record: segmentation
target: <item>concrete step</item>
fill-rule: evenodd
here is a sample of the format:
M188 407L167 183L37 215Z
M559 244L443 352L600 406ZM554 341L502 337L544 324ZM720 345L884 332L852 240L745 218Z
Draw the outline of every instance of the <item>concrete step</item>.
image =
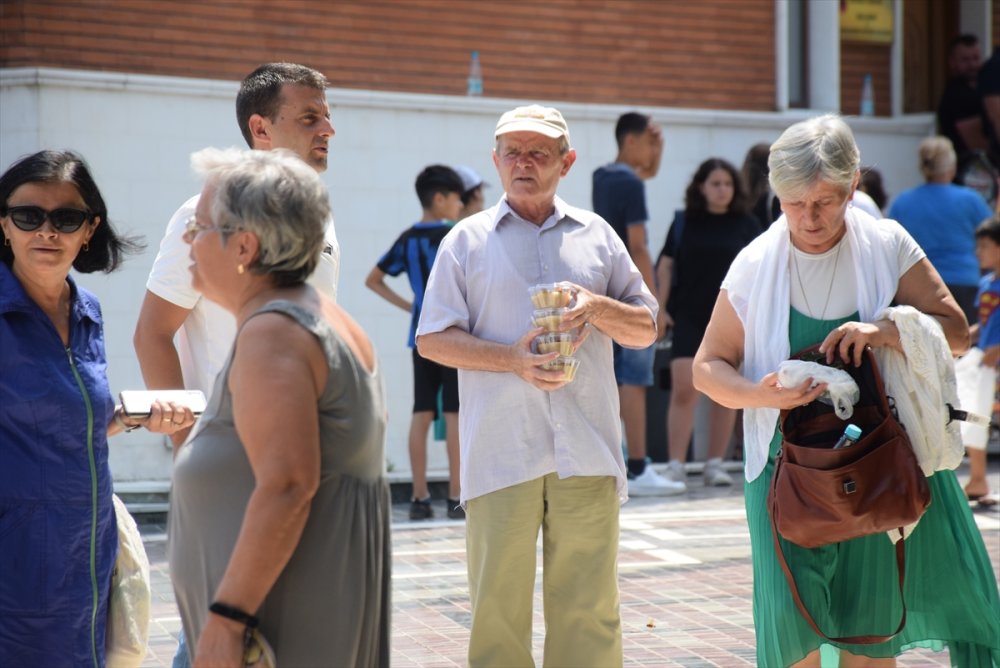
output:
M168 512L169 508L169 501L167 500L156 502L141 502L127 501L123 498L127 508L132 515L147 514L164 514Z
M151 515L167 513L169 505L170 481L128 481L114 483L114 490L122 499L132 515ZM412 495L411 477L408 471L391 471L387 475L390 484L392 503L401 503L408 502ZM448 473L446 469L433 469L428 471L428 485L432 500L444 500L448 496ZM724 461L724 469L732 473L742 473L743 462L735 461ZM689 474L701 474L705 462L688 462L685 467ZM652 467L660 473L665 473L667 464L654 461Z
M170 485L168 481L132 481L128 482L116 482L114 488L141 526L157 527L156 531L165 531L166 517L169 507L169 495ZM409 502L412 495L412 488L409 472L388 472L392 503L397 504L404 504ZM428 474L428 485L432 499L436 501L443 501L448 495L447 470L430 470ZM724 462L724 469L732 474L738 485L742 483L743 462L730 460ZM688 462L685 466L688 475L701 475L705 462ZM652 467L660 473L665 475L667 465L662 462L653 462ZM998 458L991 452L990 459L994 463Z
M169 508L169 501L170 481L153 480L145 481L115 481L114 486L114 491L122 500L132 515L143 515L166 514Z

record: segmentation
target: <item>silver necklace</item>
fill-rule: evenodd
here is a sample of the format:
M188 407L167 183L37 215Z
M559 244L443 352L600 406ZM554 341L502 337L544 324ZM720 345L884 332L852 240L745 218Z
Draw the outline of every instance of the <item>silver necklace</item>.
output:
M797 262L797 251L792 247L791 251L793 263L798 283L809 317L813 319L816 319L814 314L809 304L807 295L802 282L801 276ZM833 270L823 308L819 320L825 320L825 316L832 292L832 288L835 281L840 252L842 244L838 243Z

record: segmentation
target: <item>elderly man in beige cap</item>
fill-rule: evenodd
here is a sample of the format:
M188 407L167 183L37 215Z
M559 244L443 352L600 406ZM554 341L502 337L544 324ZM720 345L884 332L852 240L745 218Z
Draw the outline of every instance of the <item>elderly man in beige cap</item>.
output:
M557 186L576 160L566 123L558 110L534 105L505 112L497 124L493 160L505 192L499 203L458 224L442 242L427 287L417 334L418 351L427 358L459 369L462 503L466 506L468 568L473 611L469 666L531 666L532 607L538 531L542 530L544 611L547 632L544 665L619 667L623 663L616 567L619 533L618 506L627 499L626 473L622 453L617 389L612 364L612 341L636 349L655 341L657 304L617 233L597 214L570 206L556 195ZM545 369L560 353L535 353L534 340L546 331L532 326L533 308L529 287L563 282L574 298L547 325L573 334L573 355L580 365L570 382L561 370Z

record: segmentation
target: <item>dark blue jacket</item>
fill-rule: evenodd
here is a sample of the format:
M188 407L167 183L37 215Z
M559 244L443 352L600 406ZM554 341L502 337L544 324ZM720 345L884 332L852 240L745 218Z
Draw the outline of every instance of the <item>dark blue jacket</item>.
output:
M0 261L0 666L103 666L108 593L117 544L106 433L115 406L108 388L101 312L96 297L69 280L72 293L69 349L64 347L53 324L25 292L7 265Z

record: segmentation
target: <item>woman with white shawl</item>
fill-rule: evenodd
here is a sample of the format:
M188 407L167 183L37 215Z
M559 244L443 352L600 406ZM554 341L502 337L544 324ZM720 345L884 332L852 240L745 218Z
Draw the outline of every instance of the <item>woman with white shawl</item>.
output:
M948 648L953 666L1000 666L1000 596L983 542L953 470L938 471L929 478L932 504L906 542L905 600L908 614L906 627L890 641L872 645L832 644L814 632L796 608L774 551L766 500L780 438L777 428L778 412L814 401L826 388L822 384L810 389L811 379L796 387L782 387L777 379L777 365L798 350L819 343L827 358L858 364L864 347L901 349L899 331L892 319L877 317L891 304L910 305L937 321L954 354L969 346L965 317L919 246L895 221L877 219L849 205L860 178L860 155L850 129L838 116L826 115L791 125L772 146L769 158L770 181L782 204L783 216L738 255L723 283L704 339L694 361L694 386L724 406L745 409L745 500L751 539L754 576L754 610L758 665L775 667L835 665L848 666L895 666L895 656L913 647ZM803 600L821 629L831 636L891 634L901 614L893 545L884 533L812 549L802 548L780 539Z

